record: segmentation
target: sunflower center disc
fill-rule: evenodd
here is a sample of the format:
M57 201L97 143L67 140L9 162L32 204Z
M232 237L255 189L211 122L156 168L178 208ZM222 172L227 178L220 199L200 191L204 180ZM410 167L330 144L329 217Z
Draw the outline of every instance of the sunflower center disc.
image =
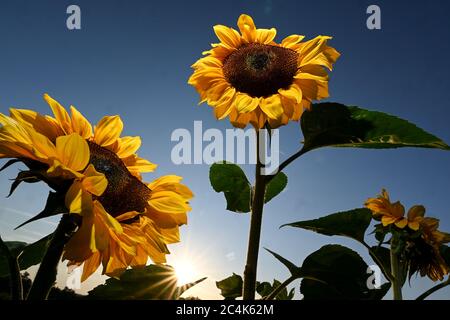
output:
M276 93L280 88L287 89L292 83L297 70L297 59L298 55L294 50L276 46L251 43L242 46L227 57L223 64L223 69L224 75L228 82L237 90L248 94L253 97L266 97Z
M151 190L137 178L130 173L120 158L113 152L97 145L97 144L88 141L90 152L90 163L94 165L95 169L105 175L108 181L107 187L105 191L101 196L97 198L104 207L108 213L115 217L127 212L134 211L143 212L147 205L147 201L150 195Z

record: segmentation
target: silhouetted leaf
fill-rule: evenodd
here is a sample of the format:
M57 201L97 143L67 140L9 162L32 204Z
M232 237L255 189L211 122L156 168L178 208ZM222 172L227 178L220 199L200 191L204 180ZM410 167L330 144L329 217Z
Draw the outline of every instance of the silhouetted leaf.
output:
M242 277L234 273L233 274L233 275L220 281L216 282L216 284L217 288L221 290L221 295L227 300L234 300L234 299L242 296L243 285L243 281Z
M291 275L296 275L300 276L301 270L301 268L297 266L293 263L287 259L276 253L266 248L265 249L270 253L278 260L290 271Z
M336 213L317 219L290 223L282 226L288 226L306 229L322 234L330 236L338 235L352 238L363 243L365 233L371 221L372 216L371 211L365 208L361 208L348 211Z
M306 278L302 280L300 290L303 295L305 300L326 299L338 300L347 299L359 300L376 299L380 299L384 296L386 287L385 286L379 289L370 289L367 284L370 275L368 273L368 266L357 253L350 249L339 245L327 245L308 256L304 261L302 267L302 272ZM379 292L373 292L380 290Z
M288 182L288 178L287 177L283 172L278 172L270 181L267 185L266 187L265 198L265 203L269 202L269 201L275 197L284 190Z
M275 279L274 279L272 285L268 282L257 282L256 292L263 298L267 297L269 295L277 288L281 285L281 282ZM294 291L293 287L288 293L288 288L283 288L278 294L275 298L275 300L292 300L294 296Z
M303 113L301 120L301 126L304 136L304 151L309 151L317 148L329 146L338 147L373 148L387 148L410 147L434 148L450 150L450 147L440 139L407 121L385 113L367 110L357 107L351 106L347 106L337 103L321 103L312 105L311 110Z
M11 185L10 191L7 197L10 197L17 188L22 182L31 183L36 183L40 181L41 181L36 173L35 173L31 171L20 171L17 176L13 181Z
M224 192L227 203L227 210L235 212L244 212L242 213L250 212L251 186L245 174L240 167L234 164L223 162L225 163L216 163L211 166L209 176L211 185L216 192Z
M174 269L170 266L166 265L151 265L141 268L128 269L118 279L112 278L107 279L105 284L98 286L89 292L87 299L118 300L143 300L162 299L171 300L178 299L183 292L204 280L205 278L199 280L191 284L185 285L181 287L177 287L177 280Z

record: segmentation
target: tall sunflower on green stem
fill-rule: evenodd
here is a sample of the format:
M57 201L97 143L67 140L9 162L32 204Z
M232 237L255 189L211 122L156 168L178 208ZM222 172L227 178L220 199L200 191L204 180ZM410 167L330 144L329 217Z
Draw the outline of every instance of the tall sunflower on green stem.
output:
M250 122L257 131L264 127L277 128L291 121L298 121L304 111L310 108L312 101L328 98L328 75L326 69L331 70L340 54L326 43L332 38L328 36L319 36L311 40L303 42L304 36L294 34L285 38L279 43L275 42L276 29L257 29L253 20L250 16L243 14L239 18L237 23L240 33L235 29L222 25L214 25L214 31L220 42L213 44L211 49L203 53L205 56L192 65L194 72L187 82L196 88L200 95L201 102L205 102L213 107L215 118L222 119L228 117L232 125L239 128L245 128ZM260 143L258 134L257 158L255 186L253 191L251 224L247 262L244 274L244 299L254 299L255 292L257 265L264 199L267 178L261 175L262 164L259 157Z

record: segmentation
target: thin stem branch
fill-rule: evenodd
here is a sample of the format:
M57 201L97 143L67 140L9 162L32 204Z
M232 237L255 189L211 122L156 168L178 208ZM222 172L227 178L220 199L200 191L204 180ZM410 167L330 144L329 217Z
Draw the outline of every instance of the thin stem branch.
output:
M256 281L258 257L259 251L264 201L266 182L265 176L261 174L262 165L259 153L260 153L260 139L259 132L257 132L257 160L255 176L255 182L252 205L249 238L246 264L244 273L243 296L243 300L254 300L255 298Z
M278 172L280 172L284 170L287 166L300 157L308 151L303 148L302 148L283 162L280 165L277 171ZM272 175L267 177L267 182L268 182L274 178L275 176L276 175Z
M378 265L387 279L392 283L394 280L390 270L386 270L383 263L380 259L368 244L364 241L363 240L362 244L366 247L370 254L373 259Z
M392 283L393 295L393 299L396 300L402 300L402 287L400 279L400 274L399 261L397 253L396 254L397 241L395 236L394 235L392 241L391 239L390 253L391 267L391 271L393 279Z
M63 215L54 233L51 241L42 261L27 297L27 300L46 300L56 280L57 271L57 267L61 259L64 247L67 242L70 238L76 227L76 224L73 218L68 214L63 214Z
M289 278L282 283L268 295L265 299L266 300L272 300L276 298L281 291L282 290L288 286L291 282L292 282L299 278L298 277L293 275L292 274Z
M0 237L0 247L1 245L0 251L3 251L6 256L8 263L9 271L10 275L11 297L12 300L23 300L23 287L19 264L18 261L18 257L12 255L9 249Z
M431 288L415 299L417 300L423 300L435 292L445 287L450 285L450 276L446 281L439 284Z

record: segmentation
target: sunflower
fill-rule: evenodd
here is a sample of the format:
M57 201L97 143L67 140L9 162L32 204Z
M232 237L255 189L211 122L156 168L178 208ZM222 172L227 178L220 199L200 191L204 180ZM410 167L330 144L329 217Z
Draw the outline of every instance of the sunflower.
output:
M194 72L187 82L194 86L201 96L201 103L206 102L214 108L214 113L217 119L223 119L228 116L233 126L243 128L250 122L255 128L262 128L267 122L273 128L287 124L289 120L298 121L304 110L309 108L313 100L320 100L328 97L328 77L325 67L332 71L332 66L340 55L335 49L327 45L327 41L332 38L328 36L319 36L303 43L304 36L298 35L290 35L277 44L274 40L276 35L276 29L257 29L251 17L243 14L239 18L237 23L240 33L234 29L221 25L214 26L214 31L221 43L212 44L212 49L203 53L205 56L192 65Z
M443 244L450 242L450 234L438 230L439 224L439 220L435 218L425 217L420 220L419 225L421 233L420 237L416 237L407 241L406 255L409 267L409 272L410 276L417 272L423 277L428 276L433 281L442 281L445 275L449 274L450 268L442 257L440 249Z
M65 246L63 258L69 261L69 265L83 265L82 281L86 280L102 264L104 275L117 276L129 266L136 267L145 266L149 258L156 263L165 263L165 255L169 253L167 244L179 241L179 226L187 223L187 212L191 210L188 202L193 196L189 188L179 182L182 178L174 175L164 176L150 183L142 182L142 173L154 171L156 165L140 157L136 153L142 143L139 137L121 137L123 123L119 116L104 116L94 128L79 111L71 105L69 114L62 105L46 94L44 98L52 109L54 116L43 115L31 110L11 109L9 117L0 113L0 158L15 158L21 161L38 177L58 192L64 194L64 204L70 214L79 217L80 222L76 231Z

